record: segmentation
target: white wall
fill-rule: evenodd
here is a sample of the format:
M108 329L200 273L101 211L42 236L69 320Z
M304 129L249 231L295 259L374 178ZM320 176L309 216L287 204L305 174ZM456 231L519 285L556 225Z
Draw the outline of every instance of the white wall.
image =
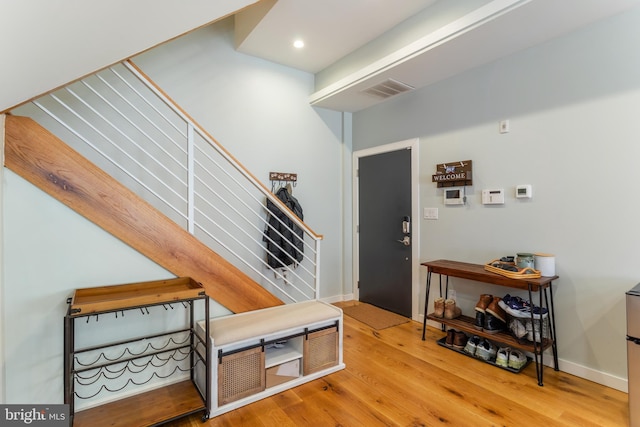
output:
M70 0L43 2L36 0L23 0L2 3L0 17L0 39L12 41L2 46L3 63L12 65L0 68L0 81L11 83L0 86L0 112L11 108L22 102L136 54L200 26L207 24L256 2L256 0L213 1L207 0L184 0L180 2L165 0L145 0L133 2L126 0L116 0L101 2L81 2ZM117 36L113 36L115 27Z
M533 48L353 115L354 150L418 136L421 142L421 207L439 207L440 220L423 222L421 240L423 261L443 258L479 263L520 251L555 253L559 278L554 286L560 368L624 390L626 386L625 294L640 278L635 260L640 233L637 216L640 204L634 184L640 182L639 153L640 123L637 114L640 97L640 58L637 54L640 37L640 10L634 10ZM473 186L468 188L469 202L465 207L444 207L441 192L430 179L438 163L473 159ZM456 279L452 280L465 313L470 314L482 291L502 296L511 290ZM481 190L489 188L505 188L507 202L502 206L483 206L480 202ZM515 200L513 193L516 184L532 184L533 200ZM503 135L498 133L498 121L509 118L512 132Z
M236 52L233 48L233 20L228 19L192 33L132 59L142 69L257 178L270 188L269 171L298 173L298 181L293 193L303 207L305 222L316 232L324 236L321 246L321 270L320 297L324 299L340 299L343 293L343 167L343 152L348 145L343 144L343 115L337 112L309 107L308 98L313 89L313 75ZM350 282L344 288L351 289Z

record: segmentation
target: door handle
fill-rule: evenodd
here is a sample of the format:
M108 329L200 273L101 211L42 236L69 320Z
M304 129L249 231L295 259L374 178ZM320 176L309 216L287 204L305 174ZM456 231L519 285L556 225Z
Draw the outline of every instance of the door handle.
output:
M401 240L396 240L399 242L405 245L406 246L410 246L411 242L410 241L410 236L403 236L405 237Z

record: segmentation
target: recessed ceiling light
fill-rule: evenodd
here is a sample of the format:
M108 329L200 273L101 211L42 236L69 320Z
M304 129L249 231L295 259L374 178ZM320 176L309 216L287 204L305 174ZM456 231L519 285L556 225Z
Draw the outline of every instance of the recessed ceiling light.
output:
M293 44L294 47L299 49L304 47L304 41L300 39L298 39L294 41Z

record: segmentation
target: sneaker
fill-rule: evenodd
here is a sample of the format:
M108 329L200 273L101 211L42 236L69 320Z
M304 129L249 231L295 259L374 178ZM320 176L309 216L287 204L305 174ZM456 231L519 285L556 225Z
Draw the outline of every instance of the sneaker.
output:
M525 324L525 319L511 318L509 322L509 328L512 334L515 338L520 340L527 335L527 330Z
M507 313L515 317L524 318L531 318L532 311L534 319L538 319L541 317L546 318L548 314L548 310L544 307L532 306L529 301L526 301L519 297L515 296L513 297L508 294L499 301L498 305Z
M474 356L475 356L478 344L480 343L480 338L477 336L473 336L472 338L468 339L463 351L468 354Z
M496 357L496 365L503 367L508 367L509 359L510 354L511 350L509 347L503 347L498 350Z
M477 347L475 356L486 361L490 361L495 359L497 351L495 346L488 340L484 339Z
M483 327L484 331L490 334L494 334L499 332L505 329L505 323L496 317L491 314L487 311L484 316L485 320Z
M464 332L460 331L455 331L453 341L453 347L459 350L462 350L465 346L468 340L467 336Z
M532 322L529 318L525 322L525 328L527 332L527 339L532 342L534 341L539 343L541 342L540 331L540 324L539 320L535 320L532 326ZM549 328L548 321L545 317L542 322L542 339L549 339Z
M456 331L453 329L449 329L447 332L446 341L445 339L445 344L447 347L451 347L453 346L454 336Z
M523 368L527 363L527 359L525 355L521 351L517 350L511 350L509 357L508 367L514 369L519 370Z

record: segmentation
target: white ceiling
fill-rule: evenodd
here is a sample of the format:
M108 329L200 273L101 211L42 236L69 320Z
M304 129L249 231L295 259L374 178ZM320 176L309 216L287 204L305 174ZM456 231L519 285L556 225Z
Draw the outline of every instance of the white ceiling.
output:
M419 88L558 36L640 4L639 0L363 0L262 0L259 20L254 14L249 28L236 43L239 51L298 69L316 74L316 92L309 97L312 105L342 111L356 111L385 101L361 91L390 78L403 82L415 88ZM294 38L304 38L305 49L296 50L292 45ZM240 14L236 19L237 29L242 18ZM437 25L429 19L437 16ZM384 46L392 47L392 51L385 51ZM446 7L456 7L448 13Z

